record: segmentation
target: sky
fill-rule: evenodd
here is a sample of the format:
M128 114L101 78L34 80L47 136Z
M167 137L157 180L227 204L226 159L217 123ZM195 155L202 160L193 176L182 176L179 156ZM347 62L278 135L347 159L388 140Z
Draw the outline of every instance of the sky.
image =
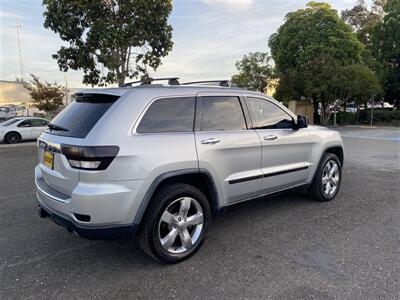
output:
M150 72L153 77L178 76L183 81L214 79L229 79L235 72L235 62L249 52L268 51L267 43L269 36L275 32L284 21L284 17L288 12L303 8L309 0L282 0L278 1L262 0L173 0L173 9L169 21L173 28L173 49L168 56L162 59L162 65L154 72ZM0 56L0 80L14 80L20 74L16 25L21 25L21 47L23 76L26 80L30 74L34 74L47 81L56 82L64 85L66 80L69 87L82 87L82 71L70 71L66 73L59 71L56 61L51 57L63 44L58 35L43 27L44 18L43 13L44 9L39 0L0 0L0 33L1 37ZM339 11L353 7L357 0L329 0L333 8Z

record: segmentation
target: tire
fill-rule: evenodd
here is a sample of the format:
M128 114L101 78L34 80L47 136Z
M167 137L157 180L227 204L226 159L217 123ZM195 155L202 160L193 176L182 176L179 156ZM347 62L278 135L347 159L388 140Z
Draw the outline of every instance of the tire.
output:
M203 193L195 187L187 184L177 183L167 185L158 190L153 197L145 215L139 231L139 240L141 248L149 255L160 262L168 264L172 264L180 262L192 256L200 247L206 236L211 220L211 210L207 199Z
M333 200L339 191L342 179L342 167L339 158L335 154L331 153L325 153L321 160L315 175L312 183L308 190L311 197L318 201L324 202L328 201ZM332 169L336 170L333 173Z
M21 138L20 134L16 132L9 132L11 133L7 133L4 139L5 142L11 144L17 143L20 142Z

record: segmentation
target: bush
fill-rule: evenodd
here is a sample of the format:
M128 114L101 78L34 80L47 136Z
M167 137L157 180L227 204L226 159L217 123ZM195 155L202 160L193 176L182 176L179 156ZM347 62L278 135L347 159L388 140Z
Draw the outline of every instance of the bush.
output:
M357 123L356 118L356 113L346 112L338 112L336 118L336 120L337 124L342 125L356 124ZM333 124L333 115L331 118Z
M357 114L349 112L338 112L336 122L339 125L364 124L369 124L371 119L371 110L361 110L359 113L359 118L357 123ZM400 126L400 111L398 110L395 111L391 110L376 109L374 111L373 124L378 125L385 125ZM330 120L330 124L333 125L333 120L334 116L332 115Z
M373 124L377 124L390 125L400 126L400 111L398 110L384 110L378 109L380 110L374 110L373 115ZM366 116L367 122L370 122L371 118L371 110L367 110L366 112Z

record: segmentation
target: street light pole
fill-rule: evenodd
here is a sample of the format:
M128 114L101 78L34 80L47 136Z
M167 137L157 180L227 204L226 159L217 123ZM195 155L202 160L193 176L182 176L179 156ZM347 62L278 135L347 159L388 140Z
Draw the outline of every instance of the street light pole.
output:
M20 34L21 24L18 25L13 27L15 27L17 31L17 41L19 57L20 77L21 81L23 79L22 64L22 60L21 47Z

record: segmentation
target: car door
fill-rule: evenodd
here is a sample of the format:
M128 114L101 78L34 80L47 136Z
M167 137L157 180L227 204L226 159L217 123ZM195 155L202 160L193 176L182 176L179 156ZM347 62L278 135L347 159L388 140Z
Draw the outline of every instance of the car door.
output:
M31 131L30 121L31 120L27 119L25 120L24 120L17 125L17 130L21 136L22 139L31 139L32 136Z
M312 139L307 129L301 129L297 130L293 129L294 120L292 115L283 107L274 101L264 98L259 97L247 96L245 100L249 110L253 125L261 140L262 146L262 155L261 168L263 173L262 192L267 193L283 189L300 184L305 183L310 171L312 147Z
M197 95L195 137L199 163L199 168L204 169L211 173L218 190L220 205L224 205L249 198L259 193L262 180L262 173L260 168L261 158L261 143L258 134L253 130L248 128L243 108L244 104L240 94L225 95L211 94L203 94L201 93Z
M31 131L31 138L33 139L37 139L44 130L45 130L48 123L48 121L43 119L30 119Z

